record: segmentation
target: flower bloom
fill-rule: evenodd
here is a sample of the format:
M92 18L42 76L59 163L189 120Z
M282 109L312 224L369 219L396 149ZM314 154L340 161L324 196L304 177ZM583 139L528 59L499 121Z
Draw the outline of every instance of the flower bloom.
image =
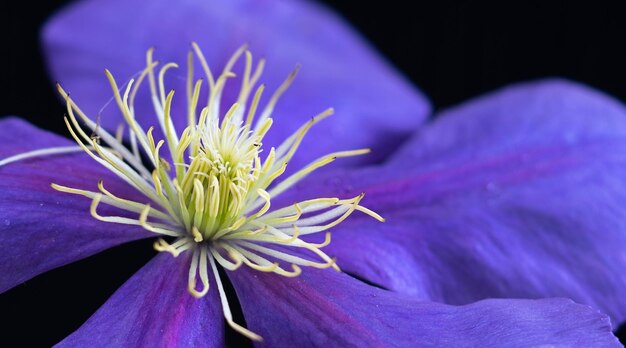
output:
M268 6L251 1L217 3L193 2L91 1L78 4L52 22L46 32L54 72L89 114L96 114L108 98L88 72L108 65L115 73L130 76L142 69L128 65L154 44L175 62L181 45L199 39L202 46L211 48L207 61L226 61L224 52L246 40L267 58L268 86L280 87L277 77L300 59L303 75L272 113L277 122L264 138L264 147L296 130L296 116L324 101L338 108L338 122L321 123L319 137L300 146L300 156L290 161L290 169L325 154L338 139L349 148L372 147L379 156L388 156L384 163L366 167L367 156L355 157L341 169L316 172L280 195L272 206L288 206L317 197L356 197L366 191L365 204L388 219L384 224L356 215L333 228L333 240L323 251L336 257L341 268L393 291L372 288L342 273L307 268L298 277L286 278L242 267L228 274L237 292L249 329L274 345L439 345L463 343L469 345L541 345L615 345L607 318L588 307L565 300L481 300L492 297L567 297L603 310L618 322L624 319L623 270L624 220L618 206L625 196L616 181L625 164L619 150L626 134L624 106L582 86L559 81L549 81L513 87L451 110L424 127L398 150L398 145L426 115L428 107L423 98L382 63L332 15L306 2L280 2ZM127 241L152 235L143 228L171 228L154 224L144 203L128 216L118 207L96 207L104 198L121 197L129 202L145 202L145 197L128 183L79 154L63 154L16 162L0 167L3 253L0 287L5 290L39 273ZM62 343L71 346L100 342L105 345L221 345L223 337L220 291L209 291L199 300L189 294L189 269L199 271L201 258L192 252L182 252L177 259L162 253L130 279L90 320ZM4 119L0 128L0 159L43 148L70 146L65 139L39 131L15 119ZM134 103L122 103L122 109L134 105L137 125L150 126L146 118L154 98L138 93ZM91 205L93 216L135 219L141 226L113 227L86 214ZM171 103L172 129L184 129L187 112L181 103ZM114 129L123 116L103 114L93 128ZM50 182L58 183L57 189L91 196L91 200L50 189ZM179 244L162 241L156 246L177 253ZM189 25L173 36L168 21ZM145 14L138 21L132 7L140 4ZM237 101L238 93L224 91L224 100ZM222 31L211 40L194 37ZM245 65L232 68L245 77ZM172 143L165 122L163 138ZM160 93L160 105L166 105L168 97ZM88 23L87 28L76 30L77 23ZM162 149L176 155L176 147Z
M366 149L331 153L322 157L277 183L309 129L332 113L331 108L309 120L277 148L271 148L265 158L261 160L262 142L273 122L271 115L274 107L295 76L295 70L272 96L255 120L264 86L254 87L261 75L265 61L260 61L253 72L252 54L241 47L229 61L221 74L215 79L198 46L192 44L209 82L208 100L198 115L197 109L203 80L193 81L193 58L190 52L187 104L188 108L188 126L180 133L173 127L171 109L174 91L165 94L164 73L176 66L173 62L160 68L157 79L154 70L158 64L152 61L152 49L147 52L147 65L135 83L131 79L122 95L112 74L106 71L114 95L128 127L131 149L126 148L121 140L124 134L122 127L116 138L87 117L59 85L59 90L67 102L68 116L65 122L72 136L82 150L104 167L145 196L144 200L130 200L116 196L105 188L103 180L98 181L98 192L51 183L55 190L87 197L92 200L90 214L99 221L138 226L158 235L176 238L171 244L160 237L154 244L155 250L171 253L175 258L185 251L191 253L188 277L188 290L196 299L205 296L209 290L209 274L216 280L226 321L233 328L251 339L261 341L261 337L234 322L216 264L233 272L244 264L255 270L293 278L301 274L301 266L339 269L333 260L320 249L330 244L330 231L322 243L308 242L299 237L327 231L340 223L357 210L383 221L380 216L359 204L364 194L349 199L319 198L302 201L280 209L271 210L272 200L314 171L340 158L369 153ZM146 131L136 122L133 102L140 86L147 75L150 81L151 98L155 108L156 120L165 139L156 141L153 135L155 128L151 127ZM220 118L221 95L228 79L235 76L230 70L245 50L245 69L237 102ZM75 152L75 148L53 147L4 159L4 165L30 157ZM139 217L103 216L96 211L102 202ZM311 253L318 261L289 252L292 248ZM76 114L84 121L92 135L88 135L79 124ZM143 165L141 154L146 157L153 170ZM285 270L281 262L291 266L291 270ZM162 157L166 149L170 156ZM251 91L256 91L250 101Z

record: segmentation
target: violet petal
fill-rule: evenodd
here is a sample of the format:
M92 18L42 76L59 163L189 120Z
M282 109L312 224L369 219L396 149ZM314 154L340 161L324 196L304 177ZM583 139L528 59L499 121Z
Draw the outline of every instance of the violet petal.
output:
M272 274L261 273L243 267L235 272L229 272L242 306L248 327L264 337L264 344L271 346L297 346L301 347L346 346L388 347L395 346L455 346L480 347L493 346L524 347L545 345L568 346L620 346L611 332L611 325L607 317L588 307L563 299L525 300L487 300L463 306L453 306L431 302L419 302L407 296L375 288L332 270L305 269L298 278L286 278Z
M126 184L84 154L68 154L34 158L0 166L0 243L3 248L0 254L0 293L43 272L89 256L116 245L153 235L141 228L100 222L91 216L89 210L91 201L87 198L57 191L51 188L50 184L54 183L82 189L97 191L97 183L100 178L108 189L127 198L141 201L142 196L135 192ZM56 146L70 146L75 144L59 136L40 130L17 118L5 118L0 120L0 160L27 151ZM102 206L98 212L104 215L120 213Z
M61 12L48 23L43 32L44 45L52 75L69 91L80 106L93 117L110 101L112 93L101 70L106 67L118 78L120 86L144 68L146 49L156 46L155 57L161 62L177 62L181 67L179 71L171 74L167 85L177 91L173 112L180 130L187 118L185 97L186 56L192 41L198 42L213 69L219 71L238 47L247 42L254 56L267 58L266 68L261 80L266 86L265 102L298 63L302 67L297 79L281 100L274 114L276 121L265 140L268 147L276 145L311 117L330 107L335 107L337 115L315 127L312 134L302 145L300 155L291 162L290 169L296 169L313 159L332 151L364 147L374 148L373 155L343 160L342 164L371 162L382 159L400 144L429 114L430 106L421 93L411 85L373 51L371 47L339 18L321 5L304 1L270 1L230 0L216 1L188 0L175 2L160 0L90 0L76 3ZM136 99L137 118L151 125L156 124L151 100L147 95ZM112 102L102 113L101 121L106 127L114 129L121 119ZM222 106L229 107L237 95L231 87ZM238 64L235 71L241 71L243 64ZM196 63L196 72L202 69Z
M203 298L197 299L190 295L187 289L187 275L189 267L189 252L175 258L166 253L161 253L129 279L92 317L75 332L59 343L58 347L80 347L89 346L118 347L220 347L224 345L224 331L222 314L217 290L213 289ZM212 287L216 286L211 278Z
M340 172L310 179L281 200L286 203L301 198L338 195L344 197L366 192L363 203L388 219L384 224L356 215L333 229L333 242L326 248L330 256L337 255L339 267L389 289L412 294L424 299L454 304L470 303L485 298L523 298L566 297L599 309L619 323L626 319L626 260L624 253L626 236L626 110L619 102L598 92L577 84L560 81L542 81L507 88L450 110L424 129L385 167Z

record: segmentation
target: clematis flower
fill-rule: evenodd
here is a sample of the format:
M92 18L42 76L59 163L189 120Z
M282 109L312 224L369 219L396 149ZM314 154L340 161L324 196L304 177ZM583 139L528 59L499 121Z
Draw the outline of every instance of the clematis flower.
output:
M619 179L624 167L625 108L618 102L585 87L562 81L544 81L511 87L448 111L418 129L430 109L422 96L376 56L333 15L315 5L303 2L230 2L92 1L78 3L49 23L45 33L52 71L70 92L68 124L86 151L105 156L119 167L131 166L137 170L136 182L96 163L85 154L71 153L76 148L70 141L37 129L13 117L0 121L1 228L0 289L5 290L38 274L124 242L174 231L175 241L159 240L155 247L178 256L160 253L121 288L79 329L60 345L223 345L223 318L242 333L271 345L447 345L617 345L608 318L589 306L607 313L617 322L624 320L625 303L619 292L624 288L624 221L620 206L625 194ZM252 189L251 202L267 207L293 207L277 220L301 215L295 203L322 197L367 197L338 205L342 215L352 208L377 217L368 207L386 217L385 224L357 214L333 227L333 239L318 256L330 266L327 255L334 255L341 268L392 291L371 287L343 273L309 267L293 278L274 274L283 264L264 263L240 250L214 249L213 235L175 214L160 216L138 185L152 176L135 156L134 143L149 150L143 152L157 173L151 182L173 183L176 162L161 163L157 139L165 139L161 155L187 160L177 152L185 134L172 131L185 129L195 108L168 95L164 86L174 86L193 103L195 72L168 79L151 75L153 61L142 59L153 44L164 61L187 62L187 45L194 40L207 49L206 60L213 66L225 65L242 41L266 58L266 90L279 90L285 73L299 61L303 73L270 113L275 121L263 139L263 148L276 147L312 114L333 104L339 117L320 124L314 141L304 139L283 176L300 175L296 170L330 151L370 147L377 156L357 156L338 169L315 172L273 198ZM239 110L254 108L240 92L250 90L247 63L232 67L243 78L236 89L226 86L221 97L208 98L205 106L245 101L235 109L208 108L206 114L245 119ZM128 101L109 76L122 116L102 107L112 97L101 77L102 66L120 75L162 81L143 94L128 87ZM242 305L248 328L238 328L228 316L216 266L242 263L249 262L227 273ZM132 128L155 126L156 131L132 132L129 151L111 133L124 118ZM269 243L297 241L306 225L286 229L279 231ZM228 222L246 221L257 210L217 210L218 214L237 212ZM228 121L195 143L199 149L230 126ZM539 298L556 296L571 298L584 305L561 299L521 300L487 298ZM256 138L240 138L254 153ZM250 237L269 235L262 229L243 233ZM97 115L91 124L72 101L76 99L85 115ZM194 198L209 188L189 190ZM161 192L174 209L169 193ZM86 122L86 133L75 120ZM293 257L306 257L290 249ZM416 129L414 136L399 146Z

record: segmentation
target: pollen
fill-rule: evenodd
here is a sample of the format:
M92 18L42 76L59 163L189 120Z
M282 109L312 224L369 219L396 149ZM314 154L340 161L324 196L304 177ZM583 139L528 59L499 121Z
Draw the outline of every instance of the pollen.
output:
M294 69L261 108L265 85L258 85L265 63L262 59L254 64L252 55L244 45L234 53L219 75L214 75L198 45L193 43L187 58L186 88L187 116L185 129L176 130L171 115L174 91L165 89L165 77L169 70L179 67L173 62L159 68L151 48L146 55L146 68L121 89L110 71L105 71L115 101L124 118L124 124L112 135L84 113L61 86L57 86L67 105L66 126L78 146L37 150L0 161L0 166L29 157L83 151L146 197L144 202L133 201L114 195L101 180L96 191L51 184L58 191L85 196L91 200L90 213L95 219L106 222L139 226L157 235L154 247L157 251L170 253L174 257L189 252L188 292L199 299L208 293L210 274L215 280L225 319L231 327L252 340L262 341L261 336L234 322L218 270L218 265L231 272L243 266L288 277L298 276L304 267L339 269L334 259L321 250L331 242L330 230L357 210L383 222L379 215L361 205L364 194L346 198L325 197L301 201L275 210L271 200L316 170L340 158L367 154L369 149L335 152L321 157L291 175L283 175L306 134L316 124L331 115L334 110L328 109L311 118L276 148L263 149L263 139L272 126L275 105L294 80L299 67ZM156 117L152 125L139 124L135 117L134 101L140 88L147 81ZM233 78L240 78L240 89L236 102L222 114L222 96L226 83ZM123 213L118 216L103 216L98 211L101 204L117 207ZM244 65L242 76L238 77L231 70L241 59ZM194 65L199 62L203 79L195 79ZM311 235L322 233L323 241L312 242ZM204 80L208 86L202 94Z

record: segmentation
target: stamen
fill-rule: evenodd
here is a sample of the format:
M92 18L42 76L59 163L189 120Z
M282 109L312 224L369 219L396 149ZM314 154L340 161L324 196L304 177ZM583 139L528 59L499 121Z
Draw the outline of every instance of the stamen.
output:
M327 268L331 267L335 264L335 260L330 258L324 263L320 263L311 261L289 254L275 250L253 243L241 240L235 241L235 243L240 246L257 251L281 260L294 264L305 266L311 266L317 268Z
M201 246L195 249L194 249L189 270L188 279L188 290L194 297L199 298L203 297L207 293L209 289L209 285L206 261L207 257L206 252L206 246ZM199 291L196 290L196 280L197 274L198 272L202 283L202 289Z
M158 238L153 245L155 250L162 252L167 252L171 253L174 257L178 257L182 252L191 248L194 244L187 238L181 238L171 245L161 238Z
M316 160L301 170L295 173L283 181L268 193L272 196L277 196L315 170L332 162L338 158L355 156L369 153L371 151L368 149L360 149L362 150L345 151L333 153L322 157Z
M182 236L181 232L169 229L169 226L160 224L156 224L157 227L147 224L146 220L149 213L150 206L146 204L146 208L142 212L138 220L128 218L119 216L103 216L97 213L97 208L103 196L99 193L94 195L90 209L90 214L96 219L105 222L109 222L121 224L134 225L139 225L152 232L170 236Z
M121 200L113 197L104 196L100 198L101 202L124 210L137 213L141 213L145 207L145 204L139 203L137 202ZM79 195L86 197L93 200L95 196L100 193L84 190L76 189L52 183L51 187L56 190L62 192ZM150 213L155 213L158 211L155 210ZM160 218L156 214L155 217Z
M289 214L293 214L295 211L299 221L299 217L304 213L309 213L329 208L329 207L334 206L340 200L336 198L319 198L300 202L290 206L276 210L270 213L266 214L262 217L257 220L262 221L268 224L273 225L272 220L278 217L288 216Z
M301 66L297 65L287 78L279 87L275 92L266 106L262 113L257 122L257 126L265 121L265 119L269 118L273 111L275 106L282 95L289 87L294 80Z
M292 158L299 146L304 137L313 126L326 118L330 116L334 113L334 109L330 108L323 112L311 118L311 120L306 123L302 126L291 136L287 139L278 147L276 156L279 158L282 158L287 162Z
M193 49L197 56L201 64L207 78L208 79L211 90L215 89L215 81L205 58L201 50L198 45L194 42L192 42L192 45ZM206 103L209 104L209 102Z
M280 267L278 262L272 262L261 256L257 254L251 252L237 245L232 244L234 245L230 245L231 248L241 255L243 260L246 265L256 270L263 272L271 273L275 273L282 276L289 277L293 277L297 276L301 274L301 268L294 264L291 265L293 270L292 272L287 271Z
M123 141L124 129L124 124L119 124L116 130L115 134L115 138L116 142L121 142Z
M142 192L152 199L158 201L158 197L153 194L154 190L149 183L130 167L116 157L108 150L101 147L84 132L80 127L74 115L69 96L67 97L68 113L72 123L71 125L67 117L64 118L66 125L72 136L80 147L91 157L99 163L135 188ZM74 130L75 129L85 141L91 144L91 148L84 144ZM93 148L95 152L91 150Z
M320 249L330 244L331 242L331 234L330 232L326 232L324 242L320 243L307 243L308 245L318 249Z
M213 258L209 258L214 277L215 277L219 293L223 311L223 314L227 322L231 328L252 340L261 342L263 340L261 336L241 326L233 321L232 316L226 295L225 294L221 280Z
M53 155L73 153L80 152L78 153L85 151L79 146L67 146L63 147L55 147L40 149L22 153L0 160L0 167L16 162L28 159Z
M101 127L98 127L98 124L87 117L82 111L71 99L66 91L57 83L57 90L66 101L68 112L71 118L74 118L74 112L78 115L83 123L102 140L118 153L122 155L125 160L129 162L144 178L150 175L143 165L135 145L133 148L133 153L132 155L123 144ZM130 130L131 138L131 146L133 143L133 137L136 137L134 132ZM78 123L73 120L72 122L77 125Z
M167 235L174 236L181 236L182 234L181 232L170 229L168 225L157 224L151 223L150 225L147 221L147 218L151 210L150 204L146 204L145 208L141 213L138 221L139 221L140 226L149 231L154 233Z
M107 196L116 201L124 204L124 207L130 207L131 209L127 208L123 208L127 210L132 210L132 211L141 213L145 208L145 204L139 203L133 201L120 198L114 195L110 192L104 188L103 180L98 180L98 186L99 190ZM152 208L149 213L149 216L161 219L166 220L172 217L156 209Z
M210 251L213 256L218 262L223 267L228 270L233 271L239 268L243 263L242 259L234 252L228 252L230 258L235 261L234 263L227 260L214 248L210 248ZM217 241L216 245L220 246L223 244L218 242Z
M194 238L194 241L198 243L203 241L203 237L202 235L196 226L193 226L192 229L192 234Z
M116 82L113 76L109 70L105 69L105 73L109 81L111 87L114 94L115 99L122 114L127 123L130 127L130 130L136 135L138 140L144 151L147 154L151 153L151 150L147 143L146 134L138 123L134 119L130 110L127 104L125 104L120 95L118 87ZM156 160L152 156L148 156L154 166L156 164ZM68 112L72 109L68 107Z

